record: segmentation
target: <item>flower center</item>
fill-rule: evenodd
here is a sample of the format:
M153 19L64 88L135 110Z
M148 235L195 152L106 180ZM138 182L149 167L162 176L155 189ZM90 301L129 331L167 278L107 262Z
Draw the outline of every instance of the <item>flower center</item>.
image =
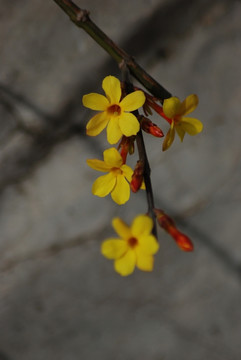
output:
M180 123L181 117L180 115L175 115L173 119L175 125L178 125L176 124Z
M114 104L110 106L109 106L107 110L109 114L116 116L119 116L121 113L121 107L119 105L115 104Z
M133 248L138 244L138 240L134 237L132 237L128 239L128 245Z
M111 169L112 173L115 173L113 174L117 176L118 175L122 175L123 173L123 172L120 168L116 167L114 167Z

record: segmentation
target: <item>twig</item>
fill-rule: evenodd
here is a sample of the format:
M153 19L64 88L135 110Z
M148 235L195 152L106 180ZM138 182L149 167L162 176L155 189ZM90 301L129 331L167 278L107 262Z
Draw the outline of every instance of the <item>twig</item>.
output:
M154 211L155 207L154 204L154 200L152 188L151 177L150 178L151 172L149 162L147 155L144 141L143 136L141 128L136 136L136 140L138 151L139 156L139 160L144 164L144 170L143 175L146 189L146 193L148 206L148 215L152 218L153 222L153 227L152 234L157 238L156 220L156 216ZM120 64L120 68L122 72L122 75L124 83L124 90L126 94L130 93L134 91L133 85L130 80L127 65L123 60ZM132 113L139 119L139 113L137 110Z

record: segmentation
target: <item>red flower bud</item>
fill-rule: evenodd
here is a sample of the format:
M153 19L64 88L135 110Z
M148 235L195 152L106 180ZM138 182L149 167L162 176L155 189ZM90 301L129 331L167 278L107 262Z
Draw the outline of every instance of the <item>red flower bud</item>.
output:
M173 237L180 249L181 249L184 251L193 251L194 246L193 245L191 241L188 236L187 236L179 231L176 227L170 227L168 233Z
M161 129L155 124L151 121L145 117L142 117L141 122L141 128L147 133L151 134L156 137L163 137L164 135Z
M176 242L180 249L184 251L192 251L194 247L189 237L184 234L177 229L174 222L172 218L165 214L162 210L156 209L154 209L157 219L158 223Z
M120 148L120 154L123 160L123 164L125 164L128 153L131 154L135 153L134 152L134 146L135 136L128 137L124 136L123 136L120 143L118 147L119 150Z
M134 170L134 172L132 176L132 179L130 185L132 192L136 193L140 188L142 184L143 180L144 165L143 164L141 161L138 161Z

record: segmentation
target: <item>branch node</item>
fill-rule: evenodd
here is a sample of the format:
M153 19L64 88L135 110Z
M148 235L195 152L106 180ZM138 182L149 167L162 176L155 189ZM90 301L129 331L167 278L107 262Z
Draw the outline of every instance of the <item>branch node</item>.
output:
M76 18L77 22L86 22L89 16L89 11L81 9L78 9L76 12Z
M127 67L125 59L122 59L119 63L118 65L121 71Z

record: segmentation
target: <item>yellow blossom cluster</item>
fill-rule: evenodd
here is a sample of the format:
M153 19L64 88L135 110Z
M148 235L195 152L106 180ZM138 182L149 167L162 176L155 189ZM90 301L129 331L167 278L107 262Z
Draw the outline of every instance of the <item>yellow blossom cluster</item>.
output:
M137 167L134 172L125 162L128 150L128 137L133 146L133 141L143 125L143 130L157 137L162 137L164 132L147 118L137 118L134 112L143 106L144 112L151 107L161 115L170 124L170 128L165 137L163 144L164 151L170 147L174 140L176 131L182 142L185 134L195 135L202 131L202 124L198 119L186 116L194 110L198 104L198 96L190 95L182 103L176 96L165 99L162 106L158 105L155 98L138 89L124 96L123 95L120 81L115 76L106 76L101 84L105 94L91 93L83 96L83 106L99 112L88 121L86 128L87 135L92 136L99 135L106 127L107 135L107 141L112 145L123 139L119 146L125 144L124 150L120 151L113 147L106 149L103 153L103 160L95 159L88 159L87 164L93 169L107 174L98 177L94 182L92 188L92 193L97 196L104 197L110 194L113 201L120 205L126 204L130 197L130 182L132 191L136 192L139 188L142 180L141 166ZM106 239L102 244L101 251L106 258L114 260L114 268L121 276L126 276L132 273L136 267L144 271L152 271L154 260L153 255L160 249L156 238L153 234L153 220L147 215L137 215L130 226L119 218L114 218L112 224L119 237ZM175 229L175 237L180 236L172 222L168 229ZM146 189L143 181L141 188Z

